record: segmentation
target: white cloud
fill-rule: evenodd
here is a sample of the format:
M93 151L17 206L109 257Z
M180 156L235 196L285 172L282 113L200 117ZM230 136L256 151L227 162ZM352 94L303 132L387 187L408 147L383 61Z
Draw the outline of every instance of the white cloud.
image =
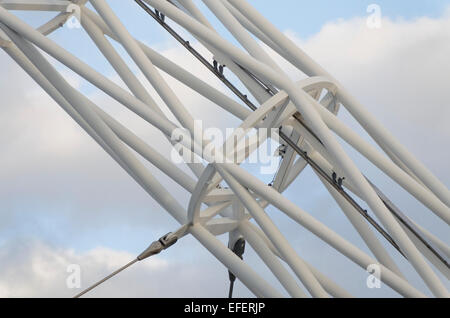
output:
M306 52L323 66L334 76L354 95L404 144L437 175L449 185L450 179L450 169L446 163L450 157L445 147L450 137L450 127L447 122L450 117L450 92L447 87L450 68L447 57L450 53L450 14L446 13L443 17L434 19L425 17L411 21L383 19L381 29L368 29L365 18L357 18L329 23L325 25L320 32L305 40L299 40L293 31L287 32ZM299 74L294 72L289 73L298 78Z
M3 265L0 274L0 297L72 297L91 285L134 259L137 256L127 252L100 247L81 253L71 249L58 248L40 241L31 241L15 240L1 246L0 255L0 261ZM176 260L170 262L162 257L156 256L144 261L139 262L89 293L84 297L180 297L185 296L184 291L189 290L189 295L197 297L219 297L224 295L227 283L227 276L225 271L217 278L217 267L206 262L201 263L189 262L182 263ZM73 264L79 265L81 270L81 289L68 288L66 281L72 272L68 272L68 267ZM223 282L222 291L211 283L219 280Z

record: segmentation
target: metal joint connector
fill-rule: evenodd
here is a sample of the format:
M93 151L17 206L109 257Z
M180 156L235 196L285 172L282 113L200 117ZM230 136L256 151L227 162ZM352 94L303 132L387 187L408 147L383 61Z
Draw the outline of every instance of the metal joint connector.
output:
M159 239L159 242L163 245L164 249L166 249L173 245L177 242L178 238L175 234L174 236L173 233L169 233Z
M138 260L141 261L149 257L160 253L164 250L168 248L176 243L178 239L177 236L172 234L173 233L168 233L162 237L158 240L153 242L148 248L137 257Z

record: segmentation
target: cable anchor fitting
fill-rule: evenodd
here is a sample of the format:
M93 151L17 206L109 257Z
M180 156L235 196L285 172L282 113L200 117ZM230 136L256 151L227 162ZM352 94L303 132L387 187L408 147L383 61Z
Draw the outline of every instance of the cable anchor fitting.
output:
M161 253L162 251L167 249L173 245L178 241L178 237L172 233L168 233L162 237L158 240L153 242L148 248L137 257L138 260L141 261L151 256Z
M161 12L156 9L155 8L155 13L159 20L161 20L163 23L165 20L165 15Z

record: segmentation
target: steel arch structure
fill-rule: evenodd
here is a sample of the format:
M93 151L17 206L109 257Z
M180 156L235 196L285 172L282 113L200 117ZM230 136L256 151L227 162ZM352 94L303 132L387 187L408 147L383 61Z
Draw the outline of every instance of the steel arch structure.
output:
M138 4L157 21L226 85L238 98L231 98L133 37L105 0L88 0L95 11L86 6L87 0L60 1L42 0L0 0L0 46L163 208L180 223L180 229L164 238L170 241L180 240L184 235L192 235L258 297L281 297L282 293L271 285L233 251L236 242L246 240L291 297L352 297L347 291L302 258L264 210L269 206L273 206L363 269L376 265L381 271L380 279L403 297L423 297L424 293L411 285L396 264L395 257L405 257L435 297L449 297L449 293L436 271L449 278L450 247L441 239L403 213L372 183L368 180L344 150L337 137L341 138L446 224L450 224L450 191L370 114L341 84L244 0L201 0L242 46L238 47L221 37L192 0L131 0L129 6ZM178 145L182 153L200 157L204 162L185 162L196 177L189 175L68 83L41 52L47 53L159 130L169 143ZM188 106L183 103L163 78L161 72L168 74L243 122L229 139L241 141L254 129L271 129L269 133L242 148L217 146L208 152L204 149L211 146L211 140L192 138L196 127ZM307 166L311 167L373 254L368 255L285 197L283 193ZM56 31L75 13L83 28L129 89L125 90L50 39L48 35ZM272 184L267 185L239 164L260 148L265 140L278 139L283 146L281 163ZM169 120L112 44L113 40L122 46L176 118L178 123ZM189 206L183 207L137 158L137 153L186 190L191 196ZM39 28L34 28L14 14L14 10L55 11L55 17ZM344 107L382 149L384 154L346 126L338 117L340 107ZM266 45L308 77L300 82L293 82L260 44ZM207 61L167 23L168 19L188 32L213 54L214 62ZM224 65L257 102L252 101L223 75ZM390 256L374 231L378 231L399 252ZM225 245L215 237L229 232L229 245ZM237 161L221 161L217 159L234 157L239 151L244 155ZM351 195L356 196L367 204L371 213L363 209ZM166 248L164 239L158 249Z

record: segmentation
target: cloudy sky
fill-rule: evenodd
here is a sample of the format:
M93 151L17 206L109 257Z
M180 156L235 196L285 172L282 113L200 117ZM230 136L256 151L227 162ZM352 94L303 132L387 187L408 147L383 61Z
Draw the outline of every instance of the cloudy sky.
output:
M82 271L82 287L86 287L132 259L153 240L177 228L177 224L6 55L0 51L0 91L1 95L0 120L0 271L0 297L66 297L76 294L77 290L67 288L66 283L68 264L80 264ZM253 4L310 55L334 75L423 162L449 187L450 183L449 151L450 129L450 92L448 88L450 69L450 1L377 1L383 13L381 29L371 29L367 27L369 1L346 1L344 5L336 1L270 1L252 0ZM223 266L191 238L187 237L162 255L139 264L92 292L91 296L126 297L224 297L227 293L228 275ZM396 296L389 287L384 286L379 290L369 290L366 286L367 273L274 210L268 209L276 222L304 258L343 286L352 294L370 297ZM133 35L224 92L225 88L202 68L166 34L133 5L117 0L108 0L118 15L127 25ZM306 171L285 195L334 230L367 252L366 247L310 170ZM448 228L437 218L359 157L350 152L357 163L382 189L391 193L394 200L407 214L450 243ZM55 61L56 66L72 84L167 155L170 149L161 142L158 133ZM123 85L82 31L64 27L50 37L120 85ZM237 122L230 116L213 114L210 103L167 76L168 81L196 118L202 118L212 127L233 127ZM185 206L190 198L183 190L150 166L153 173ZM409 265L400 260L399 265L413 284L425 293L430 293ZM245 257L270 283L275 280L249 249ZM35 26L45 21L50 15L29 14L21 16ZM277 57L280 64L294 80L303 76ZM342 112L341 118L352 127L363 134L347 113ZM236 296L251 296L246 288L238 283ZM229 35L205 9L207 15L228 40ZM161 101L143 80L160 105ZM138 75L143 79L134 65L130 63Z

